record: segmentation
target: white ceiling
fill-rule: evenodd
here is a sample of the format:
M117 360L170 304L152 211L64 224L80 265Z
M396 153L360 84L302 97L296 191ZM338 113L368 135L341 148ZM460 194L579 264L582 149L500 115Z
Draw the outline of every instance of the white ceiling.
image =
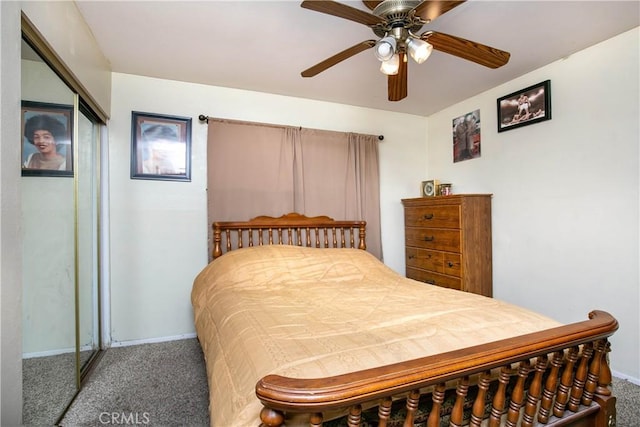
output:
M498 1L470 0L438 18L423 28L458 36L510 52L509 64L494 70L436 51L421 65L409 61L408 97L398 102L387 101L387 77L378 71L379 65L371 50L359 54L311 78L302 78L299 72L361 41L377 38L367 26L329 15L301 8L300 1L108 1L77 0L78 7L115 72L293 96L427 116L453 104L638 26L640 21L640 1ZM361 1L343 1L343 3L368 11Z

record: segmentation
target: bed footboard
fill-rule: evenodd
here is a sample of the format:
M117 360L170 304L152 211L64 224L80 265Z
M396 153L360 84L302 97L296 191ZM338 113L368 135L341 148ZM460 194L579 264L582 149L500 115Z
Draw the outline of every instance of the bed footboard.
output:
M615 425L615 399L611 391L611 376L607 355L610 350L608 339L618 328L616 319L604 311L592 311L588 320L518 337L368 370L321 379L297 379L271 375L263 378L256 384L256 394L264 406L261 415L262 426L276 427L285 424L285 413L306 414L309 426L329 425L332 421L324 419L325 415L339 410L346 414L336 425L359 426L366 421L374 421L378 426L397 425L398 419L406 427L425 422L428 427L472 425L505 426L561 425L605 427Z
M258 245L284 244L311 247L343 247L366 249L366 221L337 221L327 216L308 217L297 213L290 213L277 218L266 216L260 216L247 221L221 221L213 223L213 260L223 254L223 249L227 252L236 249Z

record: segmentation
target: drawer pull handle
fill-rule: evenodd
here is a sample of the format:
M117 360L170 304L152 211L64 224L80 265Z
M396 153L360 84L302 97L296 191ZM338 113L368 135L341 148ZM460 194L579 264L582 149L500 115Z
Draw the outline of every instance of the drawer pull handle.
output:
M429 242L434 241L434 236L425 236L424 239L424 241Z
M453 263L449 261L448 263L448 267L450 268L454 266L454 263Z
M414 259L416 257L413 255L409 255L408 258L410 260Z
M423 219L425 220L429 220L433 219L433 215L434 216L432 213L428 213L428 214L423 215Z

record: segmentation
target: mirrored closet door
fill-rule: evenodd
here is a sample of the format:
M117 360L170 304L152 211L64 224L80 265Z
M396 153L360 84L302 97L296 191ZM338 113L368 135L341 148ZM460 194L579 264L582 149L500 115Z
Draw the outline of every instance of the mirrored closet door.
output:
M82 379L87 371L91 361L96 355L99 349L101 333L100 329L101 309L99 290L100 286L99 257L99 181L100 171L99 152L98 148L100 143L98 120L84 104L80 101L78 115L78 136L76 169L77 173L76 188L76 212L77 288L78 316L77 322L78 344L78 365Z
M80 388L83 378L100 354L100 287L99 242L100 160L99 155L101 123L95 114L58 74L25 34L22 45L22 105L21 109L22 159L23 291L23 424L28 425L54 425L61 417Z

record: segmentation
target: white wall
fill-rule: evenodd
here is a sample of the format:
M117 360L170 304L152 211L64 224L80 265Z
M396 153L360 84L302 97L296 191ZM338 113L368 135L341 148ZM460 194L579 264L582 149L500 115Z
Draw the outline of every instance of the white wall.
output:
M20 225L20 144L11 142L20 140L20 11L18 2L0 2L0 142L0 226L0 391L0 425L20 425L22 418L22 309L22 288L21 284L22 268L22 247Z
M149 340L183 336L194 332L190 293L194 277L207 264L206 161L207 125L199 122L198 115L344 131L385 135L380 147L382 188L381 192L383 244L387 264L399 271L404 271L403 220L400 198L418 195L422 171L426 169L426 118L274 95L121 74L113 74L112 113L109 142L111 202L111 266L112 337L115 342ZM130 179L131 111L136 111L192 117L192 183Z
M607 310L619 320L620 328L612 339L611 367L619 374L640 383L639 204L639 37L637 28L434 114L428 118L428 176L452 183L454 192L493 192L493 242L494 296L547 314L563 322L582 321L591 309ZM552 120L500 133L496 130L497 108L495 99L547 79L551 80ZM452 163L452 118L480 108L482 153L481 158Z

